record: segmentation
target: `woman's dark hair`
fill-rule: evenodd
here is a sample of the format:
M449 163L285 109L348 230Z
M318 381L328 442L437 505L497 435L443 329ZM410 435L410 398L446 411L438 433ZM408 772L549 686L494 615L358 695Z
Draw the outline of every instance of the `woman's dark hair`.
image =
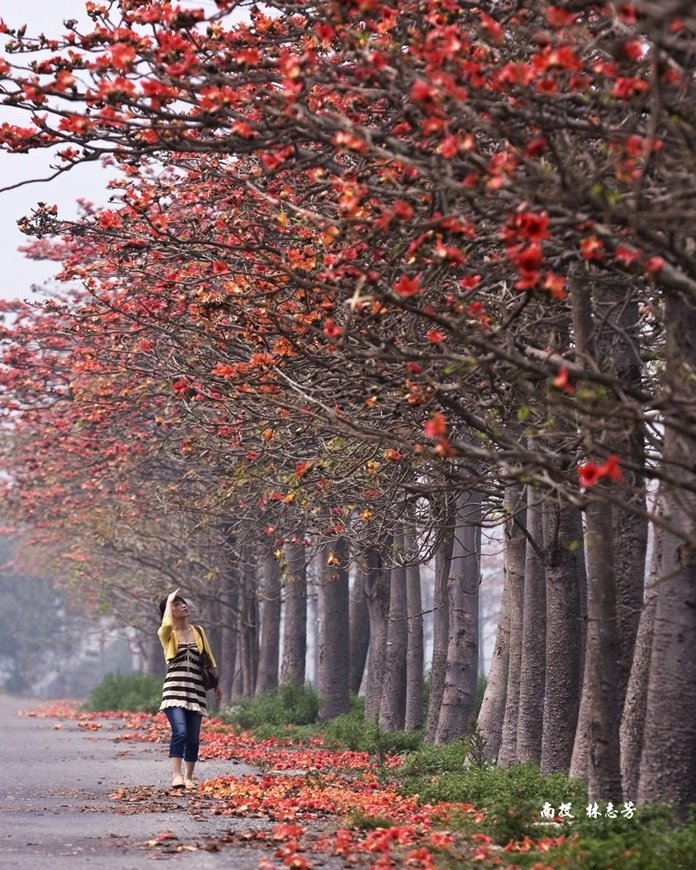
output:
M164 597L159 603L160 619L164 616L165 611L167 602L167 597ZM178 602L186 604L186 602L184 598L180 596L176 596L173 600L173 602Z

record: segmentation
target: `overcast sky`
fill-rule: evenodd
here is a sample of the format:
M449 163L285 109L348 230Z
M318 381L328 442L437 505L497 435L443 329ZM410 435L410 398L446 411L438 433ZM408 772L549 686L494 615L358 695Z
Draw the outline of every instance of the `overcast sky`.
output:
M23 186L15 190L0 193L0 298L30 298L32 285L41 283L55 271L56 266L27 260L16 249L30 240L17 229L17 220L28 213L38 201L58 204L61 214L72 217L76 212L74 205L77 198L83 197L99 202L106 200L104 186L106 175L95 166L75 170L50 183L36 183ZM27 33L44 32L48 35L59 33L62 20L72 18L84 20L84 0L24 0L20 3L0 0L0 15L9 26L14 27L27 23ZM14 155L0 152L0 187L26 180L44 177L50 174L48 153L42 152ZM11 114L9 109L0 105L0 122L25 123L26 119Z
M0 193L0 298L31 298L33 285L41 284L56 271L56 265L27 260L18 250L19 246L27 244L30 240L19 232L16 220L29 213L38 201L58 205L60 216L73 218L77 212L75 205L77 198L87 199L100 205L107 202L106 182L114 174L93 164L78 167L50 182L26 184L14 190ZM58 35L62 30L62 20L77 19L87 29L92 24L84 12L85 0L0 0L0 17L12 28L27 24L27 34ZM0 151L0 188L24 181L46 177L52 175L49 153L38 151L27 154L9 155ZM26 117L0 104L0 122L26 123ZM181 5L213 12L217 9L213 0L181 0ZM240 10L234 13L232 18L247 18L246 13Z

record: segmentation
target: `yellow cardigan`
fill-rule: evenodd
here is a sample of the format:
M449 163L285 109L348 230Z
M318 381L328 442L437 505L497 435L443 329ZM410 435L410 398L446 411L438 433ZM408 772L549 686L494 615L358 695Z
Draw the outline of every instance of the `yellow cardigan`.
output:
M178 642L171 617L164 617L158 632L158 636L162 645L165 658L167 662L174 658L177 652ZM209 644L207 637L203 628L193 625L191 625L198 650L201 652L206 651L210 657L213 666L217 668L217 664Z

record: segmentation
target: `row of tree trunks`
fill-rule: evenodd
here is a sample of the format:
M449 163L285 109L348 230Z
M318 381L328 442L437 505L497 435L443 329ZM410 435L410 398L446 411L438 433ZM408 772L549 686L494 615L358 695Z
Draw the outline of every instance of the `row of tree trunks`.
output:
M651 657L656 645L654 624L659 602L668 598L656 589L648 595L640 623L639 643L634 656L643 596L647 531L644 484L630 469L643 467L643 433L608 419L603 455L613 450L627 458L627 471L623 482L614 485L612 501L593 499L584 512L584 526L578 509L567 505L528 491L524 538L514 539L512 522L508 518L505 539L505 580L498 633L488 685L479 721L489 756L503 766L525 760L540 760L543 771L565 770L586 780L592 797L614 800L639 794L638 771L646 768L643 716L650 706L646 684L647 673L658 683L656 666ZM636 349L636 306L621 305L617 293L606 293L601 323L593 322L592 288L577 282L573 289L573 315L576 346L583 363L614 368L623 383L636 387L639 370ZM685 348L684 332L680 330L679 365L693 358L693 343ZM658 576L663 544L656 536L653 575ZM506 516L512 516L512 503L520 500L511 487L506 495ZM620 756L619 718L631 674L621 734ZM680 551L681 564L689 564L682 544ZM586 448L590 457L597 445L588 442ZM536 703L543 698L542 721ZM623 793L619 760L623 763ZM654 769L645 779L655 780ZM601 394L597 406L601 414Z
M209 614L206 624L214 627L209 632L219 658L222 703L227 704L237 698L266 694L278 685L279 663L281 681L303 684L305 677L307 604L306 563L305 549L302 543L288 546L288 567L283 589L280 580L280 564L273 553L268 552L262 563L260 584L258 583L256 570L246 551L240 554L236 564L222 577L217 596L217 612ZM281 614L284 622L281 662ZM257 586L262 591L260 600Z
M640 802L653 800L672 801L682 809L696 802L696 621L696 475L693 470L696 453L696 438L693 425L683 425L682 416L665 419L663 460L675 482L663 490L664 518L674 528L687 533L689 544L666 529L663 533L661 562L653 622L647 700L637 797ZM674 293L667 298L665 317L667 327L666 386L693 420L694 388L696 381L696 311L692 298Z
M591 799L646 800L669 793L682 804L693 790L667 761L669 753L681 754L696 771L691 693L696 677L691 645L696 635L693 599L696 553L666 528L653 528L653 554L648 590L642 601L648 524L639 514L644 495L640 481L630 478L613 489L621 505L597 497L588 502L583 520L578 508L527 487L508 485L505 494L504 584L498 630L488 684L478 721L487 755L501 766L527 761L538 762L544 772L564 770L587 781ZM349 580L350 552L345 538L325 546L318 559L318 689L322 699L321 717L329 719L349 710L349 691L358 692L364 681L366 718L377 719L384 730L423 727L423 622L420 569L413 557L419 546L412 524L359 555L352 589ZM259 580L245 553L220 582L221 617L211 629L220 653L224 701L267 693L281 682L303 684L306 669L307 569L304 543L287 545L287 568L282 583L277 554L267 553ZM480 493L462 491L452 500L435 557L433 643L430 699L425 726L427 739L441 744L469 733L474 717L479 653L478 596L483 505ZM690 328L670 335L672 375L675 393L696 362L693 316L685 309L678 320ZM690 466L696 440L675 420L665 424L665 459L696 488ZM683 528L696 524L689 488L665 485L661 497L665 522ZM592 359L605 352L601 329L585 319L588 295L578 292L574 329L579 352ZM641 464L642 437L634 432L621 446ZM624 313L616 333L636 322L632 312ZM630 361L623 361L626 379L632 376ZM668 718L671 744L663 748ZM610 359L621 359L614 340Z
M651 581L636 643L632 635L635 619L618 621L614 573L618 564L610 533L616 513L606 500L592 499L585 512L584 544L578 509L542 496L533 489L510 486L505 495L505 578L499 627L488 686L479 720L488 755L502 766L528 760L539 762L543 771L567 770L586 779L593 799L641 798L655 788L658 751L646 742L648 733L659 733L662 726L653 712L659 695L655 661L677 661L684 688L692 678L683 641L693 629L684 575L691 577L690 554L667 531L655 535ZM411 528L363 552L350 596L348 543L339 538L319 557L319 685L324 719L349 710L348 690L361 685L367 657L366 715L388 730L422 727L423 634L420 572L408 557L418 549ZM478 493L460 492L451 535L444 534L436 557L433 681L426 733L439 744L467 734L474 715L478 658L478 600L482 499ZM264 561L261 614L251 572L243 567L226 581L224 606L238 619L223 622L219 633L224 661L238 659L237 680L224 668L223 690L230 695L260 693L276 686L279 667L284 681L302 682L305 667L307 600L304 546L288 548L282 662L279 648L281 592L278 564L273 556ZM619 755L619 644L636 651L623 715ZM686 522L682 496L670 502L667 494L666 508ZM442 642L445 613L449 621L445 657ZM677 800L683 801L688 789L672 785ZM640 570L641 558L633 555L634 570ZM630 540L644 540L639 528ZM675 620L681 629L671 638Z

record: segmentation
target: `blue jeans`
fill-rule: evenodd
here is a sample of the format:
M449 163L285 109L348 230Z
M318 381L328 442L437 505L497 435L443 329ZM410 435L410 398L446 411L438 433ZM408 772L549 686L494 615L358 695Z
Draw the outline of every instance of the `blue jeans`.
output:
M202 718L202 714L180 707L169 707L164 710L172 730L169 753L169 757L181 758L185 761L194 762L198 761L199 739Z

